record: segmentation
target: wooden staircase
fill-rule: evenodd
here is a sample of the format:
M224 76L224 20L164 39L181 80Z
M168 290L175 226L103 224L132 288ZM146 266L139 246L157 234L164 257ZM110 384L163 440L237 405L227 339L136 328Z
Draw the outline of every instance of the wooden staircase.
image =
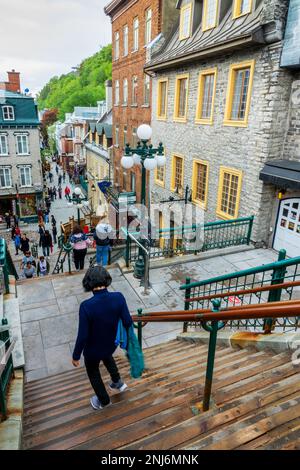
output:
M130 388L122 394L112 394L112 405L103 410L95 411L90 407L89 398L93 393L83 368L29 383L25 387L25 395L23 433L23 449L127 449L211 449L300 449L300 367L292 364L290 354L286 352L275 355L267 351L237 350L217 347L213 388L213 406L205 414L201 410L207 355L207 345L198 345L174 340L145 350L146 371L140 380L130 380L127 359L117 355L119 369ZM110 380L106 372L102 367L105 384Z

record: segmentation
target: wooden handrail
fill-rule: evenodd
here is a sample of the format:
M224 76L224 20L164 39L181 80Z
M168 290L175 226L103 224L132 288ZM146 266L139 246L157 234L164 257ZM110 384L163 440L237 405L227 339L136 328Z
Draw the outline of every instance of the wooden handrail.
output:
M0 377L1 377L4 370L11 355L17 340L13 339L9 347L0 361Z
M300 281L292 281L290 282L282 283L265 286L249 289L245 289L236 291L232 291L215 294L207 295L198 297L184 298L185 302L192 302L196 301L209 300L217 298L223 298L233 296L243 295L247 295L259 292L276 290L277 289L287 289L285 288L300 286Z
M161 322L166 321L224 321L250 319L278 318L287 317L295 317L300 316L300 300L294 300L292 301L267 303L254 305L250 305L238 307L234 307L218 311L219 312L194 310L189 311L170 312L155 312L132 317L133 321Z
M168 311L152 312L144 313L138 318L143 318L147 322L149 316L169 316L180 315L184 316L191 315L209 313L209 315L212 311L210 307L205 309L181 310ZM269 308L280 305L282 306L289 305L294 305L294 303L300 301L295 300L280 301L264 303L256 304L250 304L239 306L231 306L224 309L220 309L220 311L228 311L229 309L235 311L241 308L245 309L249 309L261 306L264 306L265 308Z

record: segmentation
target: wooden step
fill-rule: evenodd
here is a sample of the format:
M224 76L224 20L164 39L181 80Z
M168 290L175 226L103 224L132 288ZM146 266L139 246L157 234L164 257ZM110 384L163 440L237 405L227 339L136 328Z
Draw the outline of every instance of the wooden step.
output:
M83 368L26 384L23 426L23 446L27 449L83 449L87 450L112 449L130 450L135 449L159 450L172 449L259 449L297 448L299 444L300 416L300 368L293 365L288 353L274 354L267 351L236 350L218 346L216 353L211 410L194 416L194 409L201 409L207 361L207 345L198 345L174 340L163 345L159 345L144 351L147 369L139 380L131 380L127 359L119 355L115 358L123 378L130 388L122 394L111 392L112 405L97 412L90 407L89 399L94 393ZM108 383L110 378L105 368L100 366L104 383Z

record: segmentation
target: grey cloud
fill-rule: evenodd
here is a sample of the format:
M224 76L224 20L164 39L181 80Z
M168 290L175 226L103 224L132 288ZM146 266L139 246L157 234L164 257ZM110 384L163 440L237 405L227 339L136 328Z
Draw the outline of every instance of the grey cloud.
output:
M99 50L99 47L108 44L111 40L111 28L110 19L105 16L103 9L106 2L101 0L0 0L0 15L1 19L0 36L1 51L0 56L0 80L6 78L6 71L14 68L22 73L22 85L29 88L35 93L54 75L70 72L71 67L78 64L85 58Z

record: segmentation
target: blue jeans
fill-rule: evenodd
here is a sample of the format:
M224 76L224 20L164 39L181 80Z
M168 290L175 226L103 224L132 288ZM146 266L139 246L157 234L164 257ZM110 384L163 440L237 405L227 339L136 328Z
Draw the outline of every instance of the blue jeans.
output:
M103 246L96 245L96 260L97 264L102 264L100 265L105 266L108 264L108 260L109 250L110 249L109 245Z
M49 257L50 255L50 247L48 246L46 247L42 247L43 254L45 257Z

